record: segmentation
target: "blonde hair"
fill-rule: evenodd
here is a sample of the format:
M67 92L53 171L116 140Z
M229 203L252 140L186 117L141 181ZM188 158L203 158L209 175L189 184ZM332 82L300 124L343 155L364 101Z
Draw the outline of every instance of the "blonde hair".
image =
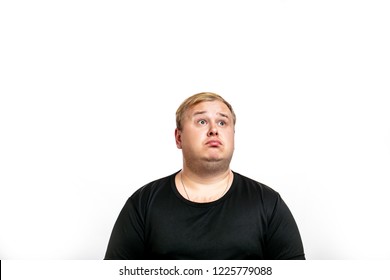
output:
M236 116L232 107L228 102L219 95L215 93L209 92L202 92L193 95L184 100L182 104L179 107L176 112L176 125L177 129L182 130L182 121L187 110L199 103L204 102L211 101L215 101L215 100L223 102L229 109L232 115L233 119L233 124L237 123L236 122Z

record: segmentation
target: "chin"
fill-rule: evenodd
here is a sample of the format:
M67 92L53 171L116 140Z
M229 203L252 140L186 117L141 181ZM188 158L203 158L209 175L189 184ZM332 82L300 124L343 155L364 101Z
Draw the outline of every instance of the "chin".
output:
M223 158L217 157L208 157L204 159L205 161L210 162L220 162L224 160Z

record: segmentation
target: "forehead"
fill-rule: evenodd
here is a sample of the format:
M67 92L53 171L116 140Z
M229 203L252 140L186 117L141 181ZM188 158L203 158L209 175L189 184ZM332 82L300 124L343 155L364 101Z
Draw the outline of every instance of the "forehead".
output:
M201 112L205 114L215 114L222 113L228 116L229 117L231 117L231 113L229 109L226 104L218 100L214 100L216 101L204 101L192 106L188 111L188 114L190 117Z

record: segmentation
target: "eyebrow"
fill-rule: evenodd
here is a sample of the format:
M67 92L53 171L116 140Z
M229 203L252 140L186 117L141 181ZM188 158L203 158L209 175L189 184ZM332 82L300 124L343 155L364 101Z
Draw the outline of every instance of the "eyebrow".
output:
M196 111L195 113L194 111L193 117L195 117L197 115L201 115L207 113L207 111ZM217 114L228 119L229 119L228 115L223 113L218 112Z

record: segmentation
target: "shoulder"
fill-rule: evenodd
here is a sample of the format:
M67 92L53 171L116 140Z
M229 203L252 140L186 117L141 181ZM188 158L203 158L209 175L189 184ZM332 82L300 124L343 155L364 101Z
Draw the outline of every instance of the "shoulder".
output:
M239 189L242 190L258 193L264 196L277 197L279 196L279 193L272 188L267 185L236 172L234 172L236 183L237 184Z
M160 193L165 191L170 190L172 183L177 172L176 172L172 174L152 181L146 184L138 189L130 196L129 201L135 202L138 201L144 202L149 201L155 196Z
M264 212L270 215L274 212L274 210L280 206L283 202L281 196L277 191L270 187L258 181L245 176L235 172L235 177L236 181L235 192L239 200L240 199L244 199L247 203L256 207L260 207Z

